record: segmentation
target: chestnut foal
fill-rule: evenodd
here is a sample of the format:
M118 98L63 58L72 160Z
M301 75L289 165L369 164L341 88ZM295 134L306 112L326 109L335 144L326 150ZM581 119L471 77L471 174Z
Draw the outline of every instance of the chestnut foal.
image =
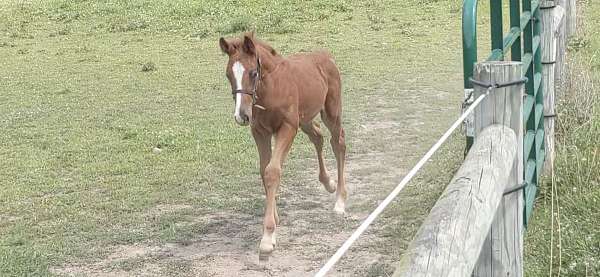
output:
M319 167L319 179L329 193L338 192L334 210L338 213L344 214L347 195L344 175L345 153L346 149L343 129L341 123L342 104L341 99L341 81L340 74L330 54L325 52L319 52L293 55L286 58L281 56L270 46L254 37L253 33L243 34L242 39L233 38L227 40L221 37L219 41L222 51L230 57L226 69L226 75L232 87L232 94L235 101L234 117L237 123L244 126L250 124L252 133L259 152L261 177L266 194L266 200L263 235L260 245L260 259L267 259L276 244L275 231L279 219L276 207L276 194L281 181L282 167L299 127L310 139L316 149ZM315 120L318 113L332 135L330 141L336 158L338 171L337 186L330 178L323 160L323 136L319 125ZM274 147L270 144L274 136Z

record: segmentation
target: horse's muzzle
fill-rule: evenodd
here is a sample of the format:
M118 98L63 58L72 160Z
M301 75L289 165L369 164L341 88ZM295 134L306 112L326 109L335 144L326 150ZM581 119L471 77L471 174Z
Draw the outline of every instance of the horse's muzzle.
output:
M234 116L237 123L242 126L246 126L249 125L250 121L249 117L248 116L244 114L242 114Z

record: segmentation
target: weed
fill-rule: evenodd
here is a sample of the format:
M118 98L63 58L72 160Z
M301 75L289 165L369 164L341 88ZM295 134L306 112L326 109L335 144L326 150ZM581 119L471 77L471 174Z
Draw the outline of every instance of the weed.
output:
M5 42L0 42L0 47L16 47L16 45L11 43Z
M568 51L575 52L579 51L582 49L590 47L590 40L586 38L582 37L575 37L570 40L568 44Z
M156 69L156 65L152 62L148 61L150 62L143 63L141 69L142 72L148 72L155 71Z
M244 32L249 31L252 29L252 22L249 16L241 16L241 17L237 17L232 20L232 21L225 23L224 24L226 25L220 27L219 33L223 34L231 34Z
M210 32L208 30L204 29L196 32L194 32L189 35L188 34L188 38L197 39L203 39L209 36L210 34Z
M148 25L145 21L141 20L128 20L124 22L120 22L112 23L109 28L109 32L129 32L142 30L147 28L149 26Z
M73 92L69 89L65 88L66 89L62 89L56 92L57 95L63 95L70 94Z
M387 264L376 262L372 264L371 264L366 268L363 276L370 277L388 277L393 275L394 268Z

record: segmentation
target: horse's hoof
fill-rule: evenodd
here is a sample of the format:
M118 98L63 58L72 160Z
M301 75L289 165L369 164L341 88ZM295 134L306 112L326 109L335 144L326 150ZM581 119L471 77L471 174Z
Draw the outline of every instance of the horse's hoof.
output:
M333 193L335 192L337 187L337 183L335 181L331 180L330 182L329 180L329 188L328 186L327 190L329 193Z
M275 245L275 238L273 234L271 237L271 239L267 239L269 240L263 238L261 241L259 249L261 254L269 254L273 252Z
M260 246L259 253L259 260L262 261L268 261L270 256L272 253L274 249L274 244L270 243L263 243L262 241Z
M345 203L341 201L337 200L335 204L334 209L335 212L340 215L344 215L345 213Z
M324 187L325 185L325 190L330 193L334 193L335 192L337 187L337 183L333 180L329 179L329 177L322 177L324 178L319 178L319 180Z

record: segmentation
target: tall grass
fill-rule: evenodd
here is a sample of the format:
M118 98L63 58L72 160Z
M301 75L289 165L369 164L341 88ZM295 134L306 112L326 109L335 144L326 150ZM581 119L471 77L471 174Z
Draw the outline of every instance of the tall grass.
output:
M554 177L548 176L541 185L532 223L529 227L525 241L526 249L526 276L598 276L600 271L600 95L597 90L600 79L594 70L589 58L590 52L585 50L579 51L571 50L565 87L558 94L556 130L556 153Z

